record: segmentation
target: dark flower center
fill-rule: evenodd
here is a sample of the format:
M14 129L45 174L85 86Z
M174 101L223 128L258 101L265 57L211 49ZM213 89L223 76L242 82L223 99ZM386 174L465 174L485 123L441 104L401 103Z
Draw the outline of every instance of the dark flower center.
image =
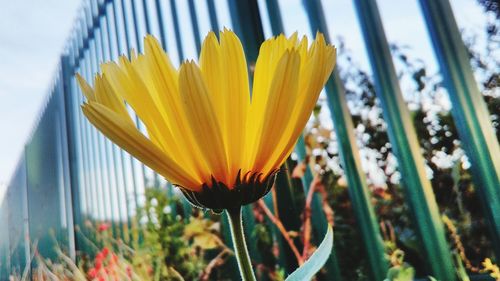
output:
M241 169L237 175L234 185L231 189L223 183L218 181L213 177L210 185L205 183L200 191L192 191L180 186L178 186L186 198L193 206L204 209L210 209L216 213L220 213L225 209L232 209L255 202L267 194L271 189L275 181L276 175L280 170L276 170L266 177L261 179L261 173L257 172L249 172L242 176L241 177Z

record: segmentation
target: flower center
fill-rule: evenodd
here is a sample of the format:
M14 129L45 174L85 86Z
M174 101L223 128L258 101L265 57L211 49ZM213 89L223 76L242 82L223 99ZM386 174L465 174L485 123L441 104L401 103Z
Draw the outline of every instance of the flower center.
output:
M210 184L204 183L201 190L197 191L192 191L182 187L183 186L178 186L186 198L193 206L205 209L210 209L216 213L220 213L225 209L231 209L252 203L258 200L267 194L273 186L277 174L279 170L273 172L265 178L260 179L262 174L258 172L249 172L242 177L240 169L236 178L235 183L231 189L223 183L218 181L212 177L212 181Z

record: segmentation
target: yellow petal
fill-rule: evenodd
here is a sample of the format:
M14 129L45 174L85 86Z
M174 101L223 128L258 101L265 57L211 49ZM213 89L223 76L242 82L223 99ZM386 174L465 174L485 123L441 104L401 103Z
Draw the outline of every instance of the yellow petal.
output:
M107 80L103 77L99 75L96 75L95 84L95 100L99 103L107 107L122 117L123 119L131 124L135 124L134 123L129 114L124 103L123 99L118 96L114 91Z
M199 68L192 62L187 62L181 65L179 77L179 81L180 91L189 126L202 153L201 158L207 162L209 171L213 174L206 174L205 182L211 182L212 175L218 180L224 182L228 185L232 185L226 177L227 163L221 131L210 97L208 93Z
M273 80L269 92L269 99L266 105L265 113L263 121L263 126L260 133L261 137L257 145L258 149L256 154L256 158L254 166L255 170L266 173L265 168L270 159L269 158L275 150L279 149L277 146L283 138L287 137L282 135L289 121L289 117L296 101L297 89L300 66L300 54L295 50L285 52L278 65L273 76Z
M76 78L78 82L83 93L88 101L95 101L95 97L94 92L91 86L86 82L84 78L79 75L81 74L76 73Z
M173 137L161 114L153 100L147 87L137 72L126 58L121 57L121 67L114 63L107 63L102 66L103 73L108 80L114 92L118 93L134 110L146 127L149 135L153 142L161 147L167 152L174 149L169 142Z
M252 99L250 111L251 113L247 123L248 139L251 144L245 145L252 150L247 153L244 162L244 167L251 169L255 159L257 147L255 143L259 141L262 123L266 122L265 117L267 104L270 98L269 91L275 71L285 51L298 49L302 53L307 53L307 39L302 39L299 43L297 39L298 35L295 32L289 39L282 34L277 37L266 40L261 46L256 64L253 84Z
M166 178L174 184L183 186L188 189L196 190L200 189L202 183L189 176L180 165L177 165L170 157L138 131L135 127L131 125L115 113L104 106L94 102L82 105L83 112L90 122L115 143L124 149L143 163Z
M170 141L175 142L176 151L175 152L179 160L190 173L195 174L201 179L203 174L207 174L207 165L205 160L199 158L200 150L189 127L186 115L183 108L178 83L178 73L171 63L168 57L157 40L151 36L146 36L145 41L145 54L143 57L143 69L137 71L147 78L152 87L150 91L153 100L170 130L173 136L183 136L181 137L173 137Z
M229 96L228 90L226 73L227 73L226 69L223 64L224 62L222 57L221 48L214 33L210 32L206 37L201 48L200 59L200 68L210 96L213 103L214 109L222 131L225 137L227 130L227 125L229 116L228 112L229 105L227 96ZM228 144L226 140L225 145L226 150L228 150Z
M220 33L220 48L225 74L222 78L219 83L225 83L227 86L227 91L225 97L221 97L227 100L226 109L227 109L224 136L225 143L227 144L227 150L229 169L228 173L230 178L235 178L242 164L246 147L245 140L247 138L245 125L250 104L250 98L248 72L246 60L242 45L239 39L233 32L227 30Z
M318 99L319 95L327 80L330 76L335 64L335 48L331 46L327 46L322 35L319 33L316 39L312 46L307 59L302 58L306 63L301 65L301 72L300 76L299 89L296 102L294 108L291 112L289 121L286 129L283 134L283 140L269 158L269 162L265 170L271 171L282 164L291 153L299 136L302 132ZM305 52L301 51L301 56L305 56Z

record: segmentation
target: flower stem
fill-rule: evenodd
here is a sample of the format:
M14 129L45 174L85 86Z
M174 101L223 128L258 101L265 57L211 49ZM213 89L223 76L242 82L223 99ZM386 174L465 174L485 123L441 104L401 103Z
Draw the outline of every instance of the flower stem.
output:
M228 216L232 239L233 244L235 251L241 276L243 281L256 281L248 251L243 230L242 220L241 207L239 207L232 209L227 209L226 212Z

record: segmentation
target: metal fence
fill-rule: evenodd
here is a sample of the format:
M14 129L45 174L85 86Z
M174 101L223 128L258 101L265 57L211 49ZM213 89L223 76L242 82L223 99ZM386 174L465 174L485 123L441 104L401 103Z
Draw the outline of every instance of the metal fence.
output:
M83 117L80 107L84 99L73 74L77 72L90 81L101 62L114 59L132 49L143 51L142 37L148 33L154 34L177 63L200 50L200 42L208 29L217 30L224 26L234 29L242 40L250 66L256 60L260 43L265 39L262 19L269 21L272 34L284 32L283 18L289 16L276 0L243 1L207 0L91 0L82 9L61 60L51 92L37 124L27 143L0 209L0 280L7 280L9 272L21 272L32 262L34 242L43 256L55 258L54 245L55 241L75 259L76 251L86 251L76 232L87 221L112 221L114 236L127 237L131 219L143 202L144 189L149 186L168 185L165 181L106 139ZM425 174L425 168L419 145L399 83L375 0L355 0L355 5L375 80L377 96L380 100L388 127L389 138L397 158L407 201L424 251L429 273L440 280L455 280L452 258L430 182ZM419 0L453 107L452 113L457 125L461 141L472 165L473 178L481 199L497 259L500 257L500 150L487 110L472 74L471 66L448 0ZM378 224L361 164L352 121L346 103L344 86L336 70L324 88L338 140L341 163L346 175L351 200L369 263L372 280L383 280L388 268ZM288 174L281 174L277 181L279 213L286 214L285 224L290 230L299 227L300 217L289 200L292 182ZM329 32L326 19L330 14L322 8L321 0L303 0L303 11L307 16L311 32L322 31L328 38ZM313 198L313 230L316 238L326 231L327 221L318 198ZM325 267L328 280L341 280L340 258L334 252ZM307 192L313 177L308 169L302 179L301 187ZM244 210L249 236L253 227L253 218L250 208ZM295 151L301 161L305 156L304 139L300 138ZM293 270L294 263L286 258L281 261L287 271ZM250 238L250 250L258 260L259 252Z

